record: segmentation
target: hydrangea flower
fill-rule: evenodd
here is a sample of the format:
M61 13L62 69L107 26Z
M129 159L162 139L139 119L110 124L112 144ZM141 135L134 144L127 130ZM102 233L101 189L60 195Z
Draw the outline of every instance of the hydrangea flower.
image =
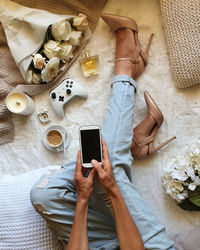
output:
M180 201L181 203L184 199L189 197L189 193L195 191L197 186L200 186L200 143L197 143L191 147L190 146L190 151L185 152L181 155L179 155L171 161L171 163L164 169L164 173L162 177L162 182L167 194L180 203Z

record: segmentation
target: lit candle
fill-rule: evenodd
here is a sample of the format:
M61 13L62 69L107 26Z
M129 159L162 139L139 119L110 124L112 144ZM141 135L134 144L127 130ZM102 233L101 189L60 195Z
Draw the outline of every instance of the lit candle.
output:
M24 115L28 115L32 113L33 113L34 109L34 103L32 99L29 96L22 92L12 92L10 93L9 93L6 99L6 103L7 107L12 113Z

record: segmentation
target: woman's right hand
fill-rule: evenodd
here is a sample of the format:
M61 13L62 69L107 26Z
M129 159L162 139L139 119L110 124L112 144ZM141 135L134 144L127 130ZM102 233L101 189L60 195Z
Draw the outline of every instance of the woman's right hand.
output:
M111 164L107 147L105 142L103 138L102 140L102 150L103 156L102 165L99 164L96 160L92 160L91 163L94 168L98 174L99 179L101 184L107 191L107 192L112 194L115 189L118 188L115 179L112 168L112 164Z

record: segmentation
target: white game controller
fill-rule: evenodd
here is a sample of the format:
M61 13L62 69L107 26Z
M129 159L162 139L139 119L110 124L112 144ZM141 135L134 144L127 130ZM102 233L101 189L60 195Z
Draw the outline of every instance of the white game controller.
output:
M49 96L50 101L56 114L59 118L64 118L64 105L72 99L73 97L78 96L85 98L89 97L88 96L88 94L84 88L77 82L69 78L65 78L58 86L50 91Z

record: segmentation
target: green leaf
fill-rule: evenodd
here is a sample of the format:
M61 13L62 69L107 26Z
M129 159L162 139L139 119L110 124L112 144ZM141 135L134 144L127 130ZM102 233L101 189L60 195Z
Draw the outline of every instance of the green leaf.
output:
M188 189L188 199L195 205L199 207L200 207L200 188L199 186L193 191L192 191Z
M183 209L183 210L192 211L200 211L200 207L199 207L194 204L187 198L182 202L177 205Z

